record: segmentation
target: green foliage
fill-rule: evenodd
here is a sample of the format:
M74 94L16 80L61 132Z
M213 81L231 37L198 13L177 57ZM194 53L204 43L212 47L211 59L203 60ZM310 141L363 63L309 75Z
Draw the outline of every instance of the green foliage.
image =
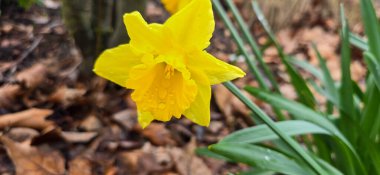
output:
M42 2L42 0L18 0L18 5L25 9L29 9L32 5L37 4L41 4Z
M361 11L368 42L354 34L350 33L343 9L341 8L341 67L342 79L335 83L323 57L314 44L313 48L319 61L319 68L285 54L257 4L252 2L254 12L271 40L269 44L275 47L297 93L298 97L297 101L286 99L278 89L278 83L274 81L273 75L262 60L262 50L269 46L259 48L231 0L226 0L228 6L236 19L244 38L242 38L222 7L219 0L213 0L215 9L231 31L252 72L260 83L260 87L245 87L246 91L257 98L269 104L277 111L275 117L281 121L275 122L237 89L231 82L223 84L246 105L255 114L255 120L259 119L261 124L233 132L216 144L210 146L208 150L204 149L197 152L202 155L218 158L233 162L240 162L252 166L252 170L241 174L273 174L277 173L290 174L342 174L355 175L380 174L380 37L379 23L371 0L361 0ZM365 91L360 90L359 83L352 80L350 72L351 54L351 44L363 51L364 60L368 68ZM309 87L313 88L327 99L327 110L317 105L315 98ZM314 76L314 80L306 80L298 73L297 68L303 69ZM290 120L284 122L283 111L288 112ZM244 48L245 40L250 47L254 56ZM260 74L262 70L266 75ZM262 81L267 78L268 82Z

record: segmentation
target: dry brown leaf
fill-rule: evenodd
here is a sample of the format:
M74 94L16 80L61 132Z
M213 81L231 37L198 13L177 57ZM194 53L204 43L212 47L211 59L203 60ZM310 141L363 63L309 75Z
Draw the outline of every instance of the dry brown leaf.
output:
M216 104L217 104L219 108L226 117L227 123L231 128L235 121L235 117L234 114L237 113L241 114L245 117L248 117L249 111L243 103L238 99L226 88L222 85L215 85L214 93ZM249 96L246 92L242 91L248 98Z
M207 167L205 163L201 158L197 157L194 153L196 146L196 144L195 139L192 139L190 143L187 145L185 149L177 148L178 147L171 148L167 148L167 150L170 154L172 158L176 168L179 174L184 175L210 175L212 174L211 170Z
M63 157L58 152L54 151L45 152L38 149L27 144L21 144L13 141L5 136L0 136L0 141L4 144L8 154L14 164L16 168L16 174L19 175L61 175L65 173L65 165Z
M116 122L123 126L124 128L129 129L133 129L137 124L137 115L136 110L130 109L125 109L127 110L123 110L116 113L112 116L112 119Z
M68 106L80 100L86 92L86 90L84 89L79 89L69 88L66 86L62 86L57 90L50 96L49 101L59 103L63 105L64 106Z
M69 162L69 175L91 175L92 173L91 161L88 159L82 156L78 156L78 157L74 159Z
M37 129L41 129L41 130L49 126L53 126L53 122L49 121L46 120L46 116L47 117L53 113L53 111L49 109L44 109L32 108L27 110L19 112L9 114L1 115L0 118L0 128L10 127L12 126L27 127Z
M42 64L43 63L38 63L29 68L24 70L16 75L15 80L18 81L23 82L28 89L34 89L44 81L47 71L46 65ZM7 108L12 107L13 103L16 99L16 97L20 95L21 91L21 87L18 85L5 85L7 86L0 87L0 108Z
M11 128L5 135L13 140L17 141L18 142L28 142L30 143L32 139L38 136L39 134L40 133L36 130L30 128L22 127L14 127L16 128Z
M34 88L38 86L42 82L45 80L45 76L47 72L47 67L45 64L39 63L37 64L35 64L31 67L23 71L16 75L16 80L25 82L26 87L33 89Z
M151 123L148 127L142 130L142 134L147 138L151 141L150 142L156 145L175 145L176 143L173 139L171 134L169 130L167 129L163 123Z
M67 142L76 143L84 143L88 142L94 138L98 135L98 132L75 132L63 131L62 130L61 135Z
M103 126L102 122L97 117L93 115L89 115L85 120L83 120L79 126L79 128L84 130L87 131L96 131L100 130Z

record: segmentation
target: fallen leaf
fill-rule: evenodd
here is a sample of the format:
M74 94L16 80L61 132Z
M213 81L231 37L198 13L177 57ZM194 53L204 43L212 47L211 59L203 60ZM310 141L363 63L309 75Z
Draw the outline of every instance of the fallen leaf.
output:
M63 131L62 130L61 135L67 142L74 143L86 143L93 139L94 138L98 135L98 132L75 132Z
M14 141L5 136L0 136L0 140L4 145L10 158L15 166L17 175L26 175L24 174L33 175L61 175L65 173L65 165L63 157L61 156L59 152L53 151L46 152L38 149L27 144L21 144Z
M19 112L9 114L1 115L0 118L0 128L10 127L12 126L27 127L41 130L49 126L53 126L53 122L49 121L46 120L46 116L47 117L53 113L53 111L49 109L44 109L32 108L27 110Z
M100 130L103 126L102 122L95 116L94 115L90 115L84 120L83 120L79 126L79 128L84 130L87 131L96 131Z
M142 130L142 135L146 137L152 143L156 145L176 145L176 143L173 139L170 132L165 126L163 123L151 123L148 127Z
M137 115L136 110L127 109L125 110L120 111L116 113L115 113L112 117L113 120L118 123L126 129L133 129L137 124Z
M41 63L37 63L39 64L35 64L31 67L22 71L16 75L15 80L19 82L23 82L24 86L29 90L33 90L45 80L47 72L46 65ZM14 102L17 98L19 96L22 94L22 88L18 85L7 85L0 87L0 108L9 108L13 107L15 103Z
M226 116L227 124L231 129L234 124L236 118L235 114L242 114L242 116L246 118L250 118L249 115L249 111L245 105L226 88L222 85L215 85L214 94L216 103L219 108L224 115ZM241 92L250 98L251 96L244 91Z
M30 128L22 127L14 127L16 128L11 128L5 135L13 140L17 141L18 142L26 142L30 143L31 142L33 138L37 137L39 134L40 133L36 130Z
M210 169L206 165L204 161L200 158L195 155L194 152L196 145L195 139L192 139L190 143L187 145L185 149L177 148L179 147L167 148L167 149L173 159L173 160L175 167L179 174L184 175L212 175L212 173Z
M66 86L62 86L57 90L49 97L48 101L53 102L59 103L66 107L78 101L83 98L83 96L86 92L86 90L84 89L79 89L69 88Z
M69 162L69 175L91 175L92 173L91 161L88 159L82 156L79 156Z

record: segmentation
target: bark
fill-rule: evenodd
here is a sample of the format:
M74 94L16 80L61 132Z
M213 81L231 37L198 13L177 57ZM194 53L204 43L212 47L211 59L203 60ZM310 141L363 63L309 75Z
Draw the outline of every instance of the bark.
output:
M88 80L93 75L92 71L94 62L97 57L104 49L116 46L122 43L127 43L129 39L123 22L123 14L129 12L137 10L144 14L146 0L83 0L79 1L73 0L63 0L62 11L64 22L75 41L82 54L83 58L80 68L80 72L79 77L83 80Z

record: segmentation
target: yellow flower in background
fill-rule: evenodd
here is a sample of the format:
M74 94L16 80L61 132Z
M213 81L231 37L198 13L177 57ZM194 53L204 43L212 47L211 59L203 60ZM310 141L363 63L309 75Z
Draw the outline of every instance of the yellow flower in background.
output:
M188 4L189 4L191 0L162 0L162 2L167 11L168 11L172 14L173 14L178 11L184 7Z
M163 24L147 24L139 12L128 13L124 15L124 22L131 40L129 44L125 44L105 51L100 55L95 64L94 72L100 76L110 80L120 85L134 90L132 94L132 99L137 103L138 119L143 128L150 124L153 120L168 121L173 117L180 118L182 114L192 121L203 126L208 126L210 121L210 111L211 85L234 79L246 75L243 71L236 67L219 60L203 50L209 46L209 41L212 36L215 26L211 2L210 0L193 0L189 4L172 16Z

